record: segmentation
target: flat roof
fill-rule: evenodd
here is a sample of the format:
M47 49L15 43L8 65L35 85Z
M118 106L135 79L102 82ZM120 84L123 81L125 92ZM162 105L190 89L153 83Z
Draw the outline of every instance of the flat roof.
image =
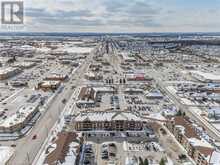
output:
M133 114L129 112L88 112L84 113L80 113L75 119L76 122L80 122L89 120L90 121L113 121L118 120L133 121L131 120L136 121L140 121L144 120L142 119L134 114Z
M26 117L36 109L40 103L40 98L46 96L48 96L48 94L44 92L44 93L40 91L36 91L32 89L22 89L16 92L0 103L0 113L5 113L1 116L0 121L0 126L4 127L8 127L12 125L14 125L21 122L26 119ZM6 118L3 117L6 116Z
M0 68L0 75L6 74L14 71L18 70L18 68L12 67L4 67Z
M196 74L203 77L205 79L212 80L216 81L216 80L220 81L220 75L215 74L211 73L204 72L200 71L190 71L191 73Z

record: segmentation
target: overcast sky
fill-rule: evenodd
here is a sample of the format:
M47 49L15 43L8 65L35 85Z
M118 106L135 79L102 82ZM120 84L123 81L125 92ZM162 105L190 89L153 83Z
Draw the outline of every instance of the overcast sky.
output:
M44 32L220 32L220 0L24 0L25 10L25 31Z

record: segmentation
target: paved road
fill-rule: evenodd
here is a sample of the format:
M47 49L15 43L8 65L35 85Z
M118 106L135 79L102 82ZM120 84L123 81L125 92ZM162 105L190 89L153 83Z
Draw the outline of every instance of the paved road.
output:
M158 123L167 133L168 134L164 135L159 131L157 132L159 135L159 140L162 145L162 146L166 151L166 152L171 159L173 160L175 165L181 165L182 163L178 161L179 159L179 155L184 154L185 154L190 162L195 165L196 164L193 159L189 156L188 156L187 152L183 146L178 142L174 136L165 126L160 123Z
M54 124L59 118L60 113L61 113L64 106L61 101L62 99L66 97L66 98L70 97L71 93L72 92L68 90L64 90L62 94L61 94L57 97L55 99L47 111L41 119L42 120L38 121L30 133L23 138L15 142L17 146L16 149L13 159L11 159L10 164L14 165L15 164L20 165L24 165L31 164L34 158L47 136L50 130ZM36 140L32 140L32 138L35 134L37 135L37 139Z
M76 85L76 86L80 84L85 72L86 72L91 61L93 55L92 53L71 77L75 81L70 81L66 83L63 92L58 95L53 101L45 113L41 118L35 125L31 131L24 137L14 142L6 142L1 144L6 145L16 144L15 152L13 157L12 158L9 163L11 165L27 165L32 164L32 163L34 159L47 137L49 132L57 121L59 120L60 115L63 110L65 106L62 102L63 98L69 99L73 91L72 92L71 86ZM33 141L32 137L37 134L37 139Z
M199 124L200 125L204 127L209 135L210 136L216 140L219 141L220 137L220 132L211 124L207 121L201 116L196 113L196 112L191 109L192 107L193 106L188 106L181 103L177 98L177 96L175 96L167 90L166 85L163 83L161 75L155 70L153 70L151 75L156 81L160 89L164 91L175 104L178 107L186 113L186 115L198 122Z

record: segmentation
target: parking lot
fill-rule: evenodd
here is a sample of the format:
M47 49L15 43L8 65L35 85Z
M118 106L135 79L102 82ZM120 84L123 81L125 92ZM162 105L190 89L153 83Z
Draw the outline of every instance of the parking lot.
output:
M17 90L14 88L6 85L2 83L0 86L0 103L9 98L10 96L19 91L20 90Z
M113 132L115 131L110 132L100 131L96 132L90 131L92 132L83 132L84 140L85 140L84 144L90 144L90 151L93 151L89 155L91 158L95 157L96 162L92 162L92 164L90 160L91 165L95 164L100 165L116 164L117 165L125 165L129 158L133 158L136 160L138 160L140 156L143 159L147 158L151 163L157 163L162 159L160 158L168 157L165 152L163 148L158 142L156 137L151 135L151 136L147 135L145 131L141 131L137 132L138 131L122 132Z
M97 162L95 162L99 165L107 165L111 164L118 165L122 165L126 164L127 160L130 158L135 158L138 162L139 156L143 159L147 158L151 163L159 163L159 162L163 157L167 157L163 149L158 143L154 142L140 142L135 141L135 138L133 138L133 141L126 141L126 139L119 139L112 141L106 141L103 139L98 142L90 141L88 141L88 143L92 143L94 148Z

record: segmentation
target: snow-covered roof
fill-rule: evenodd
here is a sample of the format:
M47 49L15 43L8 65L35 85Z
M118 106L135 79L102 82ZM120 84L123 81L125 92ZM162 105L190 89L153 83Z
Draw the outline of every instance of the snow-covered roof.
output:
M200 71L191 71L192 74L195 74L202 77L202 78L215 81L218 80L216 81L220 81L220 75L218 75L211 73L207 73Z
M114 92L114 88L112 87L105 86L102 86L98 87L93 87L93 89L97 92Z
M23 67L31 67L35 65L35 62L19 62L17 63L16 63L12 66Z
M217 115L220 114L220 107L216 107L208 109L209 114L210 113L213 113Z
M0 75L7 74L11 72L17 71L18 69L19 68L9 67L3 67L5 68L0 68Z
M155 97L155 98L159 97L163 97L162 93L158 90L154 90L146 94L146 97Z
M151 114L148 116L146 117L153 119L162 121L166 121L166 118L161 115L161 113L153 113L155 114Z
M138 165L137 159L133 157L126 157L126 160L125 165Z
M129 120L139 121L143 120L139 117L131 113L125 112L90 112L88 113L80 113L75 119L75 121L87 121L85 120L94 121L107 121L122 120L131 121Z
M212 154L211 158L210 159L210 164L215 165L220 165L220 152L214 151Z
M121 54L124 60L133 61L135 61L135 58L132 56L128 54L130 53L126 52L121 52Z
M50 86L55 85L59 85L59 82L57 81L50 81L44 80L46 81L43 81L41 85L44 86Z
M199 147L213 148L214 148L211 144L203 140L202 140L195 138L190 138L188 139L190 143L190 144L196 147L201 146Z
M41 97L42 96L47 96L47 94L37 91L30 89L21 89L21 90L14 94L10 97L7 100L7 104L1 104L0 109L0 111L4 111L5 112L4 116L7 116L1 119L0 122L0 127L7 128L21 123L25 121L26 117L30 115L32 112L36 111L38 106L40 105Z
M36 110L37 106L35 105L26 105L28 106L24 106L20 107L18 111L11 116L10 116L4 120L3 119L0 123L0 127L6 127L6 128L20 123L24 122L27 117L34 111Z
M90 71L86 73L86 76L91 77L95 77L95 73Z
M125 92L143 92L143 90L139 88L127 88L126 87Z
M59 51L71 53L89 53L95 48L91 47L80 47L74 46L64 45L64 46L57 49L55 50L58 51Z

